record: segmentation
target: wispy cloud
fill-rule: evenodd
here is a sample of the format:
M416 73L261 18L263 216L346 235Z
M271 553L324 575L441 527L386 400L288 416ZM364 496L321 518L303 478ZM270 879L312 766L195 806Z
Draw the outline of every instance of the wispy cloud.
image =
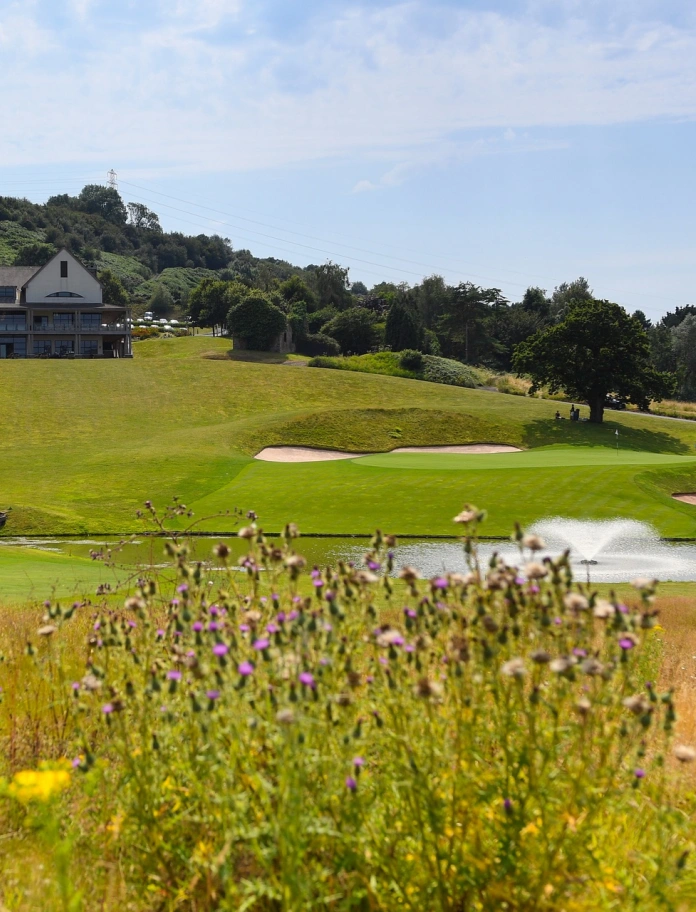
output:
M636 0L631 17L623 0L588 3L531 1L512 15L419 1L344 7L328 5L309 16L290 41L260 26L250 5L237 0L145 0L136 7L127 0L107 28L103 1L70 0L63 11L74 18L73 28L51 31L52 2L9 3L0 1L0 40L5 60L0 111L22 140L2 151L3 164L109 161L170 169L237 170L283 166L331 157L388 160L384 175L360 180L354 191L384 187L404 179L409 170L452 154L473 154L466 130L521 131L530 127L621 123L659 118L696 118L696 28L693 22L660 19L653 4ZM512 151L525 148L514 136L508 142ZM51 43L59 45L60 55L43 53ZM499 151L499 139L477 153Z

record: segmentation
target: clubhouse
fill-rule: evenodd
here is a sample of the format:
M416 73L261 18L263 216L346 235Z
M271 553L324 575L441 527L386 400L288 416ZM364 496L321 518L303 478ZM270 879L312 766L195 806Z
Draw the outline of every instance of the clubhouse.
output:
M43 266L22 266L0 267L0 358L115 358L132 357L130 318L125 307L103 303L102 287L93 271L89 270L64 248Z

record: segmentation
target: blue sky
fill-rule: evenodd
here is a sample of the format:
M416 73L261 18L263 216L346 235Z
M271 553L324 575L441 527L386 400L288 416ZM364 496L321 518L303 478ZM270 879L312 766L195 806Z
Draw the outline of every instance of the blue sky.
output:
M696 137L696 12L682 0L469 0L338 2L327 0L0 0L0 51L2 58L0 192L42 200L55 192L71 192L117 168L122 196L156 208L165 227L194 233L218 231L239 247L304 264L332 259L350 267L351 277L369 285L382 279L412 282L432 273L499 287L514 301L530 283L547 288L584 274L596 292L654 317L696 299L696 241L693 216Z

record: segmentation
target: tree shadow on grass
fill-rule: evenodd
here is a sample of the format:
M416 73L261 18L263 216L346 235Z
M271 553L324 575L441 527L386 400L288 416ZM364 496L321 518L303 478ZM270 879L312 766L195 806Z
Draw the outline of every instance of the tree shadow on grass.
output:
M678 438L664 431L631 427L607 420L599 426L588 422L572 422L568 420L556 420L551 418L532 421L525 426L522 437L523 445L527 448L555 445L570 445L590 447L615 447L617 442L615 431L619 431L619 447L624 450L640 451L678 455L696 454L689 446Z

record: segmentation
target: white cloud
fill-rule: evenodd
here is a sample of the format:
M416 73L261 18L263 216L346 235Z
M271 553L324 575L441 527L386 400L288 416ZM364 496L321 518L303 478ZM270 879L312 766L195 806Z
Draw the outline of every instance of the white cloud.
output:
M79 36L61 37L62 54L26 57L48 40L35 4L11 5L14 17L23 16L25 44L7 43L0 113L11 114L17 142L3 150L3 164L114 162L170 169L235 170L282 166L330 157L366 157L389 161L391 167L379 181L358 181L357 192L400 182L410 170L453 155L499 152L499 142L483 141L476 150L463 136L471 128L504 135L511 152L525 147L518 133L529 127L620 123L658 118L696 118L696 30L648 19L624 21L604 31L581 19L582 4L568 0L568 16L552 26L530 13L520 18L441 7L419 0L385 8L350 7L337 19L318 18L294 41L272 40L240 23L239 33L222 41L222 24L238 21L243 8L238 0L176 0L167 22L100 32L93 20L88 42ZM0 45L8 36L5 14L0 18ZM88 12L87 0L73 0L73 8ZM65 99L75 99L75 114L66 113ZM442 29L423 28L424 21Z

